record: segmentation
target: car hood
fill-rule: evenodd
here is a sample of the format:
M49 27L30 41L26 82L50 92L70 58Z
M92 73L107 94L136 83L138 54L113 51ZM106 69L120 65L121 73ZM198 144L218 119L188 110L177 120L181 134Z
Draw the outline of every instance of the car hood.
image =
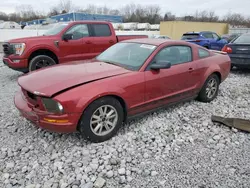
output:
M34 94L42 96L51 97L57 93L80 85L107 78L131 72L129 70L113 65L102 62L71 62L73 63L68 63L57 65L32 72L22 76L18 80L18 84L24 89Z
M57 37L55 36L35 36L31 37L27 37L14 39L7 41L10 43L22 43L30 41L43 40L51 40Z

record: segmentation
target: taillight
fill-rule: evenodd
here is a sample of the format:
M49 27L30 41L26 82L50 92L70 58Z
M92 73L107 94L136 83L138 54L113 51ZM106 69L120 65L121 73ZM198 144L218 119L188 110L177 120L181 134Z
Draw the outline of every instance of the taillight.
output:
M194 42L201 42L201 40L197 40Z
M222 51L228 53L232 53L232 48L228 46L224 46L222 49Z

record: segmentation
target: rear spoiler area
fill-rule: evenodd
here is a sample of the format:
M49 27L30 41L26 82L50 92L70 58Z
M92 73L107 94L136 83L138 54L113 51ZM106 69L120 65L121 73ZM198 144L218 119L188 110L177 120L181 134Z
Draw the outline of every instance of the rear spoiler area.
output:
M227 53L222 51L214 50L209 50L209 51L214 53L217 54L227 55Z

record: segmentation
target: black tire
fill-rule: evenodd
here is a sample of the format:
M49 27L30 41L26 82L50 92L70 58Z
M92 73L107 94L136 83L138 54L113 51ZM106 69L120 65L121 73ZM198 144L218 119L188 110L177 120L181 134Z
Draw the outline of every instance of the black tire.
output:
M208 46L204 46L204 48L209 49L209 47Z
M199 101L204 102L210 102L212 101L217 97L219 89L220 81L219 77L215 74L213 74L209 76L205 82L200 92L199 91L198 99ZM215 83L217 85L213 88L216 88L216 90L213 95L210 95L206 92L209 87L210 87L209 85L212 81L212 79Z
M95 143L102 142L108 140L115 135L122 125L123 123L124 117L124 113L123 108L119 101L113 97L103 97L98 99L91 103L83 113L81 118L79 124L78 128L82 135L88 140ZM98 135L91 129L95 129L98 125L100 123L96 123L96 127L91 126L91 120L94 114L98 112L97 110L101 107L105 106L104 105L113 107L116 111L118 116L116 123L113 129L108 133L104 135ZM105 130L107 130L103 124L101 129L105 128ZM102 120L101 123L104 123L105 120Z
M40 55L36 56L32 59L31 60L29 64L29 70L30 72L38 69L41 68L54 65L56 64L55 60L50 57L46 55Z

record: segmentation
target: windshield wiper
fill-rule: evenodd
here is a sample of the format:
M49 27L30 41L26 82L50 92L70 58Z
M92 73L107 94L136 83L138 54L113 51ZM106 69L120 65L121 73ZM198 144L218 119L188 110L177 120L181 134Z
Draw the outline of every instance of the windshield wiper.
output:
M126 65L120 64L118 63L105 60L97 59L99 61L109 64L113 65L124 68L125 69L130 70Z
M113 62L107 61L102 61L105 63L115 65L121 67L119 64Z

